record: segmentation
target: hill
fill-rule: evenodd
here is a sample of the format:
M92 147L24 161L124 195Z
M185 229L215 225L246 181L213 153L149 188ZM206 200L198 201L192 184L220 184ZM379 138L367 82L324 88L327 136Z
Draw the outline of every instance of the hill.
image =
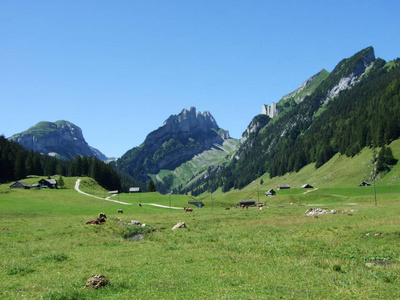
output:
M53 122L42 121L21 133L15 134L8 139L14 141L22 145L24 148L53 156L59 158L67 160L78 156L89 156L96 157L103 161L107 161L107 157L98 150L88 145L83 136L81 128L70 122L63 120Z

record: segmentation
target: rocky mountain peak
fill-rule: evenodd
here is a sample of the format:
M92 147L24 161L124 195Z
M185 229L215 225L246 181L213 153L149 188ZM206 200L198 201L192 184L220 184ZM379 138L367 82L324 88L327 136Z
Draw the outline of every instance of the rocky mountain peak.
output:
M220 130L215 120L212 115L207 111L202 113L200 112L196 112L196 107L191 107L188 109L183 109L180 114L176 115L172 115L163 123L163 127L165 127L165 130L174 133L182 133L182 134L190 132L192 133L203 133L208 131L211 129Z
M156 174L162 169L166 169L171 170L190 160L195 156L207 150L223 145L226 140L230 139L229 132L220 128L210 112L197 112L195 106L188 109L183 109L178 115L172 115L156 130L148 134L143 144L130 150L121 157L117 162L117 166L139 180L146 181L149 174Z
M81 128L70 122L63 120L52 122L42 121L23 132L13 135L9 139L20 144L26 149L36 151L65 159L69 159L78 155L87 156L93 156L105 161L108 158L98 150L88 145L83 136Z

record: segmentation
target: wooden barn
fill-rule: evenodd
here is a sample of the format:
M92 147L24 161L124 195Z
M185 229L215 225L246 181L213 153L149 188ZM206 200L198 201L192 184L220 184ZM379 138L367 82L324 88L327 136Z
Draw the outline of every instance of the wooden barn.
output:
M140 191L140 187L130 187L129 189L129 193L139 193Z
M57 180L53 179L41 179L39 182L39 183L41 187L45 187L53 189L56 189L57 187Z
M205 206L203 202L188 202L188 204L193 205L199 208L203 208L201 207Z
M276 194L276 192L272 189L268 190L265 194L265 196L275 196Z
M286 185L278 185L277 190L286 189L290 189L290 185L284 184Z
M19 181L16 182L10 186L10 189L30 189L30 186L23 182Z
M239 202L239 206L242 207L246 207L255 206L256 204L256 200L240 200Z
M314 187L308 184L305 184L300 187L302 188L312 188Z

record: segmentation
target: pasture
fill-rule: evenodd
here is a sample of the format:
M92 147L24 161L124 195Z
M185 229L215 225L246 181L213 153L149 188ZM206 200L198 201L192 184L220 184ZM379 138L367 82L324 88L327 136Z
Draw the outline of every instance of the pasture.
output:
M264 190L260 188L257 195L250 189L225 194L205 195L199 198L206 206L200 209L192 206L194 213L139 204L152 203L183 208L193 198L182 195L161 195L157 193L123 194L112 198L133 205L123 205L81 195L74 190L75 178L64 178L67 188L60 190L10 190L8 185L0 185L0 250L2 254L0 264L0 299L394 299L400 294L400 253L399 249L400 233L399 185L377 185L379 205L375 206L372 187L321 188L305 195L302 189L281 190L275 197L263 197ZM107 193L90 178L82 178L81 190L104 198ZM108 285L96 290L84 287L91 274L102 274L109 280ZM232 207L241 199L256 198L267 204L261 212L254 207L243 209ZM311 206L339 210L339 214L324 214L317 218L304 216L304 212ZM86 225L84 221L96 217L101 211L107 214L107 221L101 225ZM145 223L146 227L119 225L132 220ZM187 228L170 230L179 221L186 222ZM38 178L29 178L26 183L34 182ZM120 208L125 213L117 213Z

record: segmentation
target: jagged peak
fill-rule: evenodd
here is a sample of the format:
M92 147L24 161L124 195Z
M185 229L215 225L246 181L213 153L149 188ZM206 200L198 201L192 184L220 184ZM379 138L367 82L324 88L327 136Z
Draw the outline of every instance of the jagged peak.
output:
M195 107L191 107L188 109L184 109L177 115L172 115L163 123L163 127L167 127L173 131L182 132L187 132L193 129L198 128L202 128L206 130L212 129L219 130L219 128L214 118L209 111L201 112L197 112Z

